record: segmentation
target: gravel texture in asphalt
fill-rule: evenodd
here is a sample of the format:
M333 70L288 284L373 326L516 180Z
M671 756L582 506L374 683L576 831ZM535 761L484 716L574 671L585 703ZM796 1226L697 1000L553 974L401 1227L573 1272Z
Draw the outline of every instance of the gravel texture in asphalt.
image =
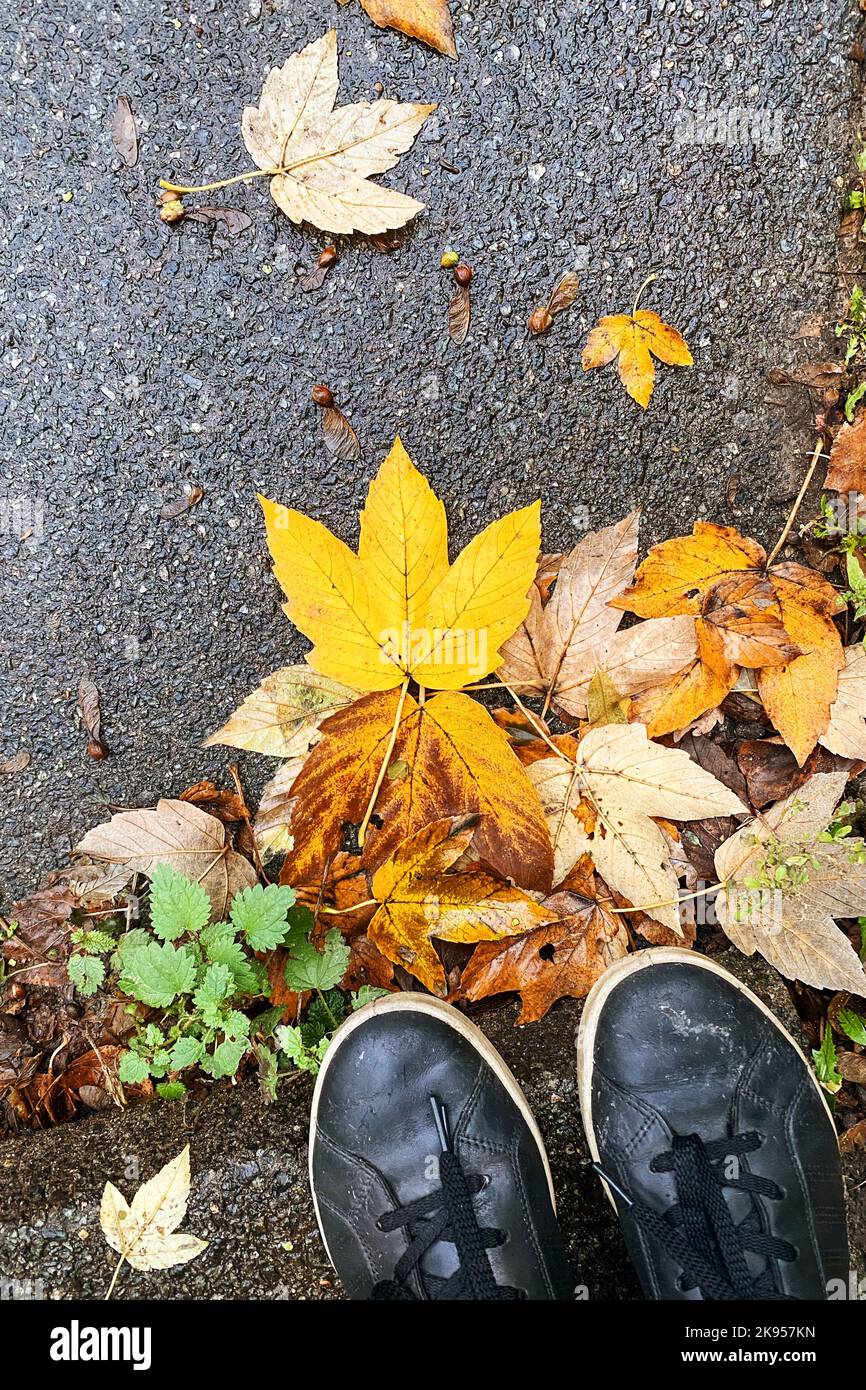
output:
M765 371L825 354L810 332L837 316L834 240L840 178L849 155L853 5L802 0L651 5L590 0L553 7L497 0L452 0L460 61L447 60L329 0L138 0L122 7L91 0L15 0L0 19L0 67L7 95L0 118L0 240L4 370L1 388L3 758L26 749L31 765L2 779L0 882L21 892L111 806L148 803L224 768L225 757L198 745L261 678L305 649L282 616L265 549L256 489L310 512L352 542L367 481L398 431L447 504L455 547L504 511L542 496L546 547L561 547L642 502L645 543L689 529L696 516L735 523L771 542L802 474L811 440L798 393L769 404ZM212 224L162 225L154 208L160 175L203 183L248 168L238 123L269 68L334 24L340 33L341 102L372 98L378 81L393 98L438 101L438 110L387 180L428 205L402 249L383 255L362 241L340 243L340 261L318 292L303 294L296 275L330 238L292 226L270 201L263 180L202 198L247 212L253 223L234 240ZM659 272L644 300L683 330L696 356L694 370L661 368L652 407L644 414L623 393L613 368L583 376L578 359L586 332L600 313L627 310L642 279ZM309 389L324 380L357 427L364 453L358 465L335 464L324 450ZM459 351L444 334L449 285L438 264L445 246L456 247L475 267L473 329ZM100 687L110 758L91 764L75 719L75 688L84 672ZM529 339L525 317L568 267L581 276L579 299L545 339ZM113 147L109 123L118 93L128 94L140 128L140 161L127 170ZM204 499L174 520L159 514L194 486ZM266 771L257 759L247 774L254 790Z

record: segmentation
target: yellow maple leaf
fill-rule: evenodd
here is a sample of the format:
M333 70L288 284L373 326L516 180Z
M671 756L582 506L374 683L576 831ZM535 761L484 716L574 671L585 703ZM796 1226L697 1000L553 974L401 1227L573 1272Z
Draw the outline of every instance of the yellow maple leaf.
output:
M454 690L487 674L499 664L501 646L526 617L540 542L540 502L504 516L481 532L448 568L445 510L412 463L398 438L371 486L362 519L358 556L320 523L260 496L276 576L288 599L284 611L314 644L307 660L318 672L361 691L389 690L412 678L425 687Z
M647 408L654 389L655 371L654 357L669 365L692 366L693 358L685 340L677 330L663 321L655 312L638 309L639 292L632 315L619 314L603 316L589 334L582 356L583 371L607 365L618 357L618 373L629 395L643 408Z
M432 992L441 995L447 991L446 976L431 939L468 943L499 940L524 933L555 918L557 913L542 906L516 888L480 868L460 873L447 873L469 846L479 822L478 816L445 817L423 827L399 847L391 859L373 875L372 894L381 905L368 926L368 937L389 960L404 967Z

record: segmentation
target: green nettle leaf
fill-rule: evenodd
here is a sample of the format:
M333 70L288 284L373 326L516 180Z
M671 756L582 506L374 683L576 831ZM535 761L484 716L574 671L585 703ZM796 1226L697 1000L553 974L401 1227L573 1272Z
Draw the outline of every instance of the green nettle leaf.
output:
M72 934L73 942L89 955L98 955L107 953L114 950L116 943L116 938L106 931L96 929L94 930L76 929Z
M321 1064L330 1043L330 1037L323 1038L310 1047L305 1043L301 1028L289 1025L284 1025L276 1030L276 1039L281 1052L299 1069L315 1074L319 1071Z
M187 1088L183 1082L177 1081L165 1083L159 1083L156 1088L157 1094L164 1100L170 1101L183 1099L187 1092Z
M355 1011L376 1000L389 994L391 992L383 988L365 985L350 995L352 1009Z
M248 1045L246 1040L226 1040L215 1048L213 1054L203 1056L200 1064L203 1070L215 1078L230 1076L235 1074Z
M850 1040L857 1044L866 1046L866 1021L854 1011L846 1009L837 1011L836 1020L838 1026Z
M204 1021L210 1028L220 1028L225 1010L224 1006L227 1000L234 992L234 981L232 973L228 966L220 963L214 963L208 966L200 983L194 994L194 1002Z
M222 1020L221 1026L227 1038L234 1041L248 1039L251 1025L249 1018L243 1013L238 1010L230 1010Z
M140 1084L147 1080L150 1073L148 1062L142 1057L131 1051L126 1051L122 1056L119 1064L118 1073L120 1081L127 1084Z
M291 945L291 956L285 967L285 979L289 988L295 991L318 990L325 991L337 986L348 968L350 952L337 928L327 932L321 953L311 942L304 940Z
M118 951L121 974L120 987L123 992L153 1007L168 1007L179 994L188 994L192 989L195 981L196 965L194 957L186 947L175 948L171 943L160 944L149 937L145 931L137 929L121 940Z
M198 1038L187 1036L178 1039L174 1044L171 1051L171 1071L179 1071L200 1061L203 1053L203 1047Z
M165 941L173 941L185 934L197 932L209 922L211 914L211 905L207 894L201 884L190 880L167 864L158 864L151 877L150 896L151 925L153 933Z
M288 931L286 917L295 902L295 891L289 887L273 884L266 887L258 885L245 889L233 899L230 915L232 923L243 935L251 948L256 951L270 951L283 943Z
M105 979L105 963L95 955L71 955L67 965L68 975L80 994L85 997L92 996Z
M163 1049L155 1053L151 1059L149 1064L150 1072L153 1077L160 1077L165 1075L171 1068L171 1056L169 1052Z
M843 1079L837 1068L837 1054L830 1027L826 1027L821 1047L812 1051L817 1077L820 1083L832 1094L836 1094L841 1088Z
M225 964L234 976L235 992L248 995L262 994L267 978L266 972L257 961L248 958L240 941L236 940L236 928L229 923L220 923L207 927L198 938L208 962Z

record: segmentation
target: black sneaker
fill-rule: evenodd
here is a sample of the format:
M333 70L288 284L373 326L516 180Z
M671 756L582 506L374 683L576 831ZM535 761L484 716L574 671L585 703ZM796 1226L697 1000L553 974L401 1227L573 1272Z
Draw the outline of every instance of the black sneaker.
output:
M578 1076L583 1120L593 1158L622 1225L629 1251L647 1296L653 1299L826 1299L828 1281L839 1278L847 1283L849 1272L843 1192L835 1130L825 1099L801 1050L765 1006L748 989L711 960L680 948L642 950L607 970L588 996L578 1036Z
M484 1035L457 1010L433 998L408 993L386 997L359 1010L337 1031L317 1079L311 1115L310 1178L318 1222L330 1261L352 1299L494 1300L503 1299L551 1300L571 1297L571 1283L556 1219L550 1171L543 1143L529 1106L513 1075Z

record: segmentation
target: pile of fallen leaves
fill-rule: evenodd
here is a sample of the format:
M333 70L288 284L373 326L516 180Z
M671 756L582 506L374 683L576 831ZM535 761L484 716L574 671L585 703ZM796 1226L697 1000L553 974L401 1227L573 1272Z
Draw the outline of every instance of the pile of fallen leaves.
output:
M663 542L638 562L638 514L584 537L569 554L542 554L539 503L495 520L450 561L444 508L398 441L370 486L356 554L317 521L262 497L269 546L289 617L313 644L305 661L268 676L211 740L279 760L254 818L241 794L203 784L184 793L190 814L177 816L177 800L147 811L119 813L81 841L85 861L16 909L18 927L2 947L8 968L0 1016L10 1105L20 1122L60 1119L77 1104L109 1104L119 1090L113 1065L130 1023L102 988L86 1006L75 996L65 968L73 930L105 914L137 910L133 888L164 862L203 884L219 917L239 890L278 875L312 912L314 944L339 927L351 952L342 988L425 989L465 1005L499 994L520 995L519 1023L540 1019L561 995L584 996L609 963L645 943L720 946L726 937L745 954L759 953L802 990L834 992L830 1019L866 1012L859 918L866 910L866 845L856 832L860 804L842 802L847 783L866 765L866 653L861 642L844 647L838 627L846 606L823 574L788 559L771 565L759 544L729 528L699 522L691 535ZM297 1020L305 1000L287 993L276 951L265 958L273 1003ZM847 1067L858 1077L864 1064L854 1041Z

